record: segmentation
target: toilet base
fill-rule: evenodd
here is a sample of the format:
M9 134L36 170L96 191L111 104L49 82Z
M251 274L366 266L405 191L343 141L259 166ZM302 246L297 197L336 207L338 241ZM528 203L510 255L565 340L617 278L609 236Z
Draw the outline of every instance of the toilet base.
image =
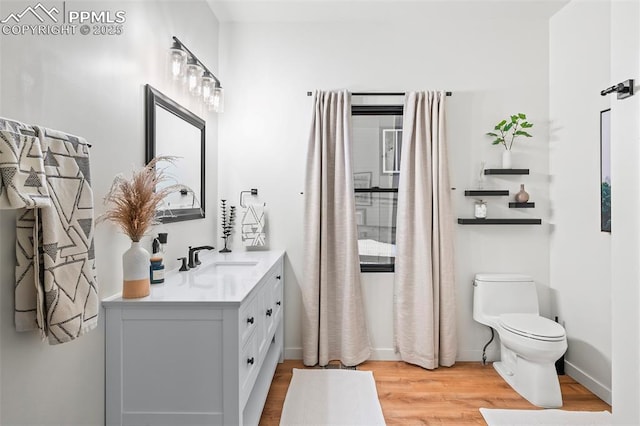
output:
M501 354L503 361L493 363L494 368L505 381L518 393L534 405L544 408L560 408L562 405L562 398L559 381L556 372L554 363L533 363L517 355L503 346Z

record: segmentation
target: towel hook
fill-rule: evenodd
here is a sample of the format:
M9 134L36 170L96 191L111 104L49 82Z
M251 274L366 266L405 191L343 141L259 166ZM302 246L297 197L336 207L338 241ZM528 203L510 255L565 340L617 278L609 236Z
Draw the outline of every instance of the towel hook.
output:
M255 188L248 191L241 191L240 194L240 206L244 208L246 208L243 201L244 195L245 193L249 193L253 196L259 195L258 194L258 189L255 189Z
M624 99L634 95L634 79L629 79L625 81L613 86L609 87L605 89L600 92L601 96L605 96L611 93L617 93L617 99Z

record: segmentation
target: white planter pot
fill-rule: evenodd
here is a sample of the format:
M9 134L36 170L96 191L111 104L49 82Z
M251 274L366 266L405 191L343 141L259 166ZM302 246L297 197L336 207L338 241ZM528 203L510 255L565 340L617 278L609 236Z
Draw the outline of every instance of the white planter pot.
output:
M502 168L504 169L508 169L512 168L512 158L511 151L509 150L505 150L502 154Z

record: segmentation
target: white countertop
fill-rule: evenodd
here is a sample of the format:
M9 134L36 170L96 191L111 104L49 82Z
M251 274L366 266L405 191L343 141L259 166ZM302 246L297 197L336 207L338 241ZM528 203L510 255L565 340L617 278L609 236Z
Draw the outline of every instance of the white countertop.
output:
M247 297L258 283L278 260L284 256L284 250L271 250L267 251L243 251L227 253L200 251L201 265L189 271L180 272L176 269L166 273L164 284L152 284L150 295L144 298L130 299L123 299L120 293L102 300L104 308L127 305L134 303L155 304L197 302L209 304L216 303L228 303L239 304Z

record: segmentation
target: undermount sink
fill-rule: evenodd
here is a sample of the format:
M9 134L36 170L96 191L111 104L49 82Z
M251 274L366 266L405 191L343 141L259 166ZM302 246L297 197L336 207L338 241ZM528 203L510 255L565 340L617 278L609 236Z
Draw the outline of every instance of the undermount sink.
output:
M209 264L202 268L202 272L225 273L240 273L253 267L257 265L258 262L254 261L216 261L210 264Z

